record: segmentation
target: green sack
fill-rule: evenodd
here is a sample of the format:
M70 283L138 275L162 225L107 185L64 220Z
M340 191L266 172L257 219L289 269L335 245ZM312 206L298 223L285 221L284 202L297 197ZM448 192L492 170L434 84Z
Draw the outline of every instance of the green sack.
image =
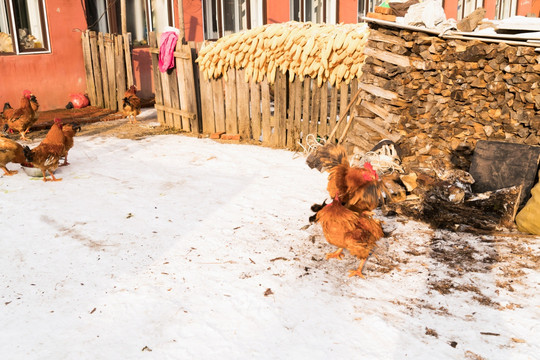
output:
M533 234L540 235L540 181L531 190L531 197L521 211L517 214L516 219L516 223L519 231ZM540 177L540 171L539 174Z

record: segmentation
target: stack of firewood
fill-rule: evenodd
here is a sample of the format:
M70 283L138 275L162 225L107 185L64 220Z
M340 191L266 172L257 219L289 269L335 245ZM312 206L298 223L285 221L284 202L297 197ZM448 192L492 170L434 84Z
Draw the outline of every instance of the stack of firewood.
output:
M461 168L468 169L467 157L480 139L499 140L536 145L540 145L540 54L531 46L515 46L504 43L490 43L473 40L464 40L440 37L426 33L382 27L370 23L371 31L364 52L367 57L362 70L360 104L357 113L357 121L352 129L349 140L360 139L358 146L364 150L382 138L389 137L400 138L399 142L406 155L403 162L425 165L436 159L452 160Z

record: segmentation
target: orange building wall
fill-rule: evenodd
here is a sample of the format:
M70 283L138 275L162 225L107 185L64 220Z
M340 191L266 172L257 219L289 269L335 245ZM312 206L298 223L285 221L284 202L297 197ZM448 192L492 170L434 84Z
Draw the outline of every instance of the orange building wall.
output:
M339 0L338 17L338 23L358 23L358 0Z
M184 16L184 21L185 35L186 41L194 41L198 42L203 41L204 37L203 35L202 10L202 0L183 0Z
M272 0L274 1L269 0L267 3L267 24L286 22L290 20L289 0Z
M28 89L35 94L40 104L40 110L48 110L62 108L68 103L70 93L86 92L85 68L82 54L81 35L80 30L86 29L86 22L80 2L67 0L49 0L45 1L49 27L49 33L52 53L48 54L22 55L12 55L0 56L0 103L9 102L14 107L18 107L23 90Z

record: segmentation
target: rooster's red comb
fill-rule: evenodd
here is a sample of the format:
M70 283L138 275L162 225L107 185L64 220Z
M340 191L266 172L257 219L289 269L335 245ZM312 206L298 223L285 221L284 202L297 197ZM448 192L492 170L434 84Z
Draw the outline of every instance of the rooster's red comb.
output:
M24 90L23 92L23 96L26 96L24 97L30 98L30 97L32 94L32 92L28 90Z
M363 167L369 170L374 171L373 167L372 167L371 163L367 162L365 162L363 166L365 166Z

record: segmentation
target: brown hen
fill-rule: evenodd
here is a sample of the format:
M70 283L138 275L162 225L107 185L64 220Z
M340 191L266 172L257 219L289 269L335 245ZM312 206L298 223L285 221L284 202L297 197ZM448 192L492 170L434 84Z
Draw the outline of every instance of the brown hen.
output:
M380 222L369 215L365 213L358 213L343 206L338 196L335 196L334 200L329 204L323 207L316 215L316 221L321 224L325 238L329 243L338 247L337 251L327 254L325 258L337 258L341 260L343 249L347 249L353 256L359 257L360 261L358 268L349 272L349 277L354 276L359 276L364 278L362 271L365 263L371 251L378 240L384 236Z
M54 171L59 167L59 161L65 150L65 136L62 131L62 121L56 117L53 125L42 142L38 146L31 150L27 145L24 149L24 154L28 162L42 171L43 177L43 181L49 181L46 176L46 172L49 172L52 181L59 181L63 179L54 177Z
M141 110L141 101L139 97L137 97L136 93L137 89L135 85L133 85L124 93L123 104L122 108L123 110L123 115L129 119L129 123L137 123L136 116L140 114Z
M4 137L0 137L0 166L3 170L5 175L9 176L19 173L15 170L11 171L6 168L6 164L11 162L25 164L25 158L23 148L20 144L13 140Z
M66 124L62 126L62 131L64 135L64 151L62 155L64 158L64 162L59 166L64 166L69 165L67 158L69 150L73 147L74 143L74 139L75 133L78 129L79 132L81 129L80 125Z
M3 116L5 120L4 131L8 129L19 132L22 140L28 140L26 134L37 120L37 110L39 106L35 97L29 90L25 90L21 99L20 107L16 109L10 109L9 104L5 104L4 107Z

